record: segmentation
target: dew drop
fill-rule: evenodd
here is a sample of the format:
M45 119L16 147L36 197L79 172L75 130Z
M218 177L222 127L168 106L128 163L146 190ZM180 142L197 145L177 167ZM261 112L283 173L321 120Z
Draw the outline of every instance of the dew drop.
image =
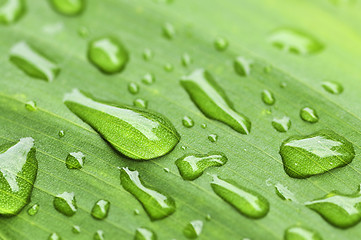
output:
M23 0L5 0L4 4L0 2L0 24L6 25L14 23L22 17L26 11L25 1Z
M184 53L181 58L181 62L184 67L188 67L192 62L192 58L191 57L188 53Z
M286 229L284 235L284 240L322 240L322 237L315 231L311 229L305 227L299 226L293 226Z
M287 83L285 82L281 82L280 85L281 88L286 88L287 87Z
M222 166L226 163L228 159L223 153L217 152L210 152L207 154L188 154L178 159L175 163L178 168L179 172L184 180L193 180L201 176L207 168L212 167L218 167Z
M154 56L154 55L153 51L147 48L145 50L144 48L143 54L143 58L146 62L147 61L151 60Z
M172 64L170 63L166 63L164 66L164 70L167 72L172 72L174 68Z
M345 166L351 162L355 155L354 148L351 142L350 142L343 137L330 130L322 130L310 135L302 136L293 136L285 140L282 144L280 150L280 155L281 155L286 173L291 177L296 178L306 178L314 175L321 174L336 168Z
M29 216L33 216L37 214L39 210L39 204L35 204L33 205L29 208L27 212Z
M213 177L213 181L211 182L211 186L214 192L225 201L237 210L243 215L249 218L257 219L262 218L266 216L269 210L269 203L264 197L257 193L249 189L233 184L228 181L223 180L214 175Z
M66 167L69 169L81 169L83 166L85 158L85 155L81 152L71 152L73 153L69 153L66 159Z
M141 81L143 81L141 82L147 85L150 85L154 83L156 80L155 76L153 75L155 74L149 73L148 73L143 76Z
M194 126L194 122L193 119L188 116L184 116L182 120L182 123L184 127L190 128Z
M264 68L264 72L266 73L270 73L272 70L272 66L267 66L265 67Z
M300 115L301 119L305 121L310 123L314 123L318 122L319 118L317 113L315 109L309 107L305 107L300 110Z
M104 236L104 232L101 230L97 230L94 235L93 238L93 240L104 240L105 239Z
M84 10L85 6L85 0L50 0L50 2L52 6L58 13L68 16L74 16L79 14Z
M119 152L128 157L135 160L147 160L160 157L168 153L178 144L180 137L176 130L170 121L158 113L144 109L136 108L124 105L107 103L99 100L95 100L87 94L84 94L75 88L72 93L66 94L64 102L69 109L94 129Z
M91 212L92 217L99 220L102 220L106 218L108 214L110 205L110 202L106 200L98 200L94 205Z
M101 71L107 74L114 74L122 71L125 67L129 59L129 55L123 44L115 38L111 37L101 37L90 42L88 46L88 57L89 61Z
M64 137L65 135L65 131L64 130L60 130L58 133L59 138L60 137Z
M218 135L214 134L210 134L208 137L208 140L213 143L215 143L218 139Z
M207 128L207 124L203 123L205 124L201 124L201 128L206 129Z
M49 235L48 240L61 240L61 239L60 235L56 233L53 233Z
M340 83L332 81L326 81L322 83L322 88L323 86L324 90L332 94L338 95L342 93L344 89L343 88L343 87Z
M34 147L34 140L30 137L22 138L16 143L4 144L0 146L0 172L2 173L0 177L0 215L5 216L12 216L16 215L29 203L31 194L36 177L38 168L38 163L35 155L37 150Z
M183 87L187 92L194 103L207 117L220 121L228 125L235 130L243 134L250 134L251 123L249 119L242 114L238 113L234 110L233 105L228 98L223 90L209 73L203 69L199 69L195 71L190 75L182 77L180 82Z
M174 38L175 34L175 29L173 25L169 23L165 23L162 28L162 32L164 37L170 40Z
M83 38L87 38L89 35L89 29L86 27L84 26L80 26L82 27L79 27L78 31L78 35Z
M244 77L249 75L251 71L251 66L252 68L253 61L252 61L240 56L241 57L237 57L234 61L234 68L236 73L241 76Z
M210 214L207 214L205 218L207 221L211 221L212 218Z
M133 104L135 107L142 108L146 109L148 106L148 101L138 98L140 99L135 99L133 102Z
M169 170L171 169L167 168L162 169L165 171L163 172L169 173L171 171Z
M291 121L289 117L285 116L281 118L274 118L272 122L272 126L279 132L286 132L290 129L291 125Z
M36 102L34 101L29 101L25 103L25 107L27 110L32 112L37 110Z
M219 51L225 51L228 47L229 43L228 43L227 39L220 37L219 37L215 39L214 44L215 49Z
M132 95L133 93L133 95L138 93L139 91L139 86L138 84L134 82L130 82L128 85L128 90Z
M279 28L272 32L269 37L268 41L274 46L279 49L286 52L299 55L308 55L320 52L325 47L321 43L312 36L306 33L290 28Z
M133 195L142 205L144 209L152 221L162 219L167 217L174 213L176 209L175 201L170 197L158 191L145 186L139 176L139 171L131 170L127 168L121 168L120 173L120 178L123 188Z
M267 105L274 105L275 101L275 99L273 93L268 90L263 90L261 94L262 101Z
M134 209L134 215L139 215L140 213L141 212L137 209Z
M203 227L203 221L199 220L194 220L190 222L185 226L185 227L183 231L184 236L189 239L195 239L199 237L202 231Z
M11 48L10 55L10 61L26 74L31 77L49 81L49 82L55 79L55 77L59 74L60 70L59 66L54 62L49 59L39 52L27 44L27 43L23 41L16 44Z
M296 202L297 202L295 195L285 186L280 183L277 183L275 186L275 191L278 196L283 200L291 201Z
M134 240L156 240L157 238L155 232L148 228L142 227L141 227L137 229L135 233Z
M65 192L61 194L59 194L54 198L53 203L54 206L57 211L65 215L66 216L72 216L76 213L77 209L76 199L75 198L74 193Z
M75 224L72 228L72 232L75 234L79 234L81 231L81 230L80 226L76 225Z

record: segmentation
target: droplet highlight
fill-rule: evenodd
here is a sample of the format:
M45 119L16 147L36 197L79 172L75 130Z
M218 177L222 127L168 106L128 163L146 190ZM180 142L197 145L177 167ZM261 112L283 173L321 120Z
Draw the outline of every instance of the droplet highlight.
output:
M217 142L218 138L218 135L214 134L210 134L208 137L208 140L213 143Z
M148 73L143 76L141 81L143 81L141 82L147 85L150 85L154 83L156 80L155 76L153 75L155 74L149 73Z
M35 101L29 101L25 103L25 107L28 111L32 112L37 110L37 106Z

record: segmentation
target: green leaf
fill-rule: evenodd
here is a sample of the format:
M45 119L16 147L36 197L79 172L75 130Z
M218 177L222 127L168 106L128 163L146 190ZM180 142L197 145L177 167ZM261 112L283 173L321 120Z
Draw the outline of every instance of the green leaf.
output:
M189 223L200 220L204 223L198 239L282 239L287 228L298 226L317 231L325 239L358 239L361 234L360 224L343 230L326 222L319 214L303 204L321 198L335 190L347 196L356 192L361 180L360 148L361 144L360 63L361 53L360 2L316 0L265 1L165 0L88 0L85 7L73 12L59 14L48 1L27 1L25 8L17 8L18 13L9 20L0 20L0 77L0 145L14 143L25 137L33 137L38 165L38 171L30 202L16 217L0 217L0 239L46 239L55 232L63 239L92 239L97 230L99 236L104 233L104 239L132 239L139 228L146 228L154 231L159 239L184 239L183 231ZM63 102L64 95L76 87L108 102L120 102L130 106L136 98L148 101L148 109L158 112L170 120L181 137L179 144L168 154L157 159L141 162L128 159L119 154L94 130L69 110ZM305 179L290 178L285 171L279 151L283 141L294 135L309 135L323 129L332 130L354 145L355 157L348 165ZM179 83L180 79L201 68L209 72L233 105L234 110L247 116L252 123L251 134L243 135L223 123L206 117L194 103ZM176 207L175 212L162 220L151 221L140 202L121 186L119 167L137 170L144 185L174 199ZM229 180L264 197L269 203L270 209L265 217L255 220L244 216L212 191L210 174ZM114 74L105 74L88 61L88 43L104 36L112 36L124 45L129 54L129 59L124 69ZM39 80L28 75L9 60L12 46L23 41L60 69L51 82ZM207 168L204 174L192 181L183 181L174 162L185 154L205 154L213 151L221 152L229 159L224 166ZM75 193L77 212L71 217L61 214L53 206L53 199L64 192ZM109 215L103 220L92 218L91 211L100 198L110 202ZM68 169L65 163L68 153L81 152L85 155L84 167L78 170ZM251 61L249 76L241 76L234 70L234 60L239 57ZM293 124L287 132L279 132L271 126L274 118L279 119L288 116ZM304 108L314 109L319 119L312 124L301 119L299 111ZM293 193L294 201L283 200L275 193L275 185L283 186ZM266 105L260 97L264 89L273 94L275 101L273 106ZM186 115L194 121L194 127L183 127L182 120ZM148 84L142 84L142 77L152 73L156 80ZM38 212L31 217L27 212L35 204L39 205ZM129 83L138 83L139 91L128 92ZM280 33L280 29L289 33L275 41L272 34ZM33 100L34 111L29 111L24 105ZM213 133L219 137L215 143L206 138ZM72 233L73 226L80 226L80 233ZM184 54L190 55L186 64L182 63ZM292 38L295 45L285 45ZM0 0L0 6L9 1Z

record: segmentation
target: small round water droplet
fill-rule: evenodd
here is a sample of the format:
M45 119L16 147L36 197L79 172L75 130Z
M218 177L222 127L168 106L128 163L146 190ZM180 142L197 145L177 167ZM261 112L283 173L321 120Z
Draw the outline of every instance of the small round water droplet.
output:
M49 235L48 240L61 240L61 239L60 235L56 233L53 233Z
M81 227L77 225L74 225L72 228L72 232L76 234L79 234L81 231Z
M275 99L273 93L268 90L263 90L261 94L262 100L265 104L269 105L273 105L275 103Z
M147 61L151 60L154 56L154 54L152 50L147 48L145 50L144 48L143 54L143 56L142 54L144 60Z
M285 82L281 82L280 85L281 88L286 88L287 87L287 83Z
M143 76L141 81L143 81L141 82L147 85L150 85L154 83L156 80L155 76L153 75L155 74L149 73L148 73Z
M64 137L65 135L65 131L64 130L60 130L58 133L59 138L60 137Z
M84 10L85 6L85 0L50 0L50 2L54 9L58 12L64 15L70 16L74 16L79 14Z
M193 119L188 116L184 116L182 120L183 127L184 126L188 128L190 128L194 126L194 122Z
M283 118L274 118L272 122L272 126L279 132L286 132L290 129L291 125L291 121L289 117L284 116Z
M220 37L219 37L215 39L214 44L215 49L219 51L225 51L228 47L229 43L228 43L227 39Z
M69 153L67 157L65 163L66 161L66 167L69 169L80 169L82 168L84 164L85 156L82 152L71 152L73 153Z
M181 58L181 62L184 67L188 67L192 62L192 58L191 57L188 53L184 53Z
M251 71L251 69L253 62L252 60L249 60L241 56L238 56L234 61L234 68L236 73L241 76L244 77L249 75Z
M343 90L343 86L340 83L332 81L326 81L322 83L322 87L328 92L332 94L333 94L337 95L342 93L344 89Z
M29 208L27 212L29 214L27 215L33 216L37 214L39 210L39 204L35 204L33 205Z
M105 240L104 236L104 232L101 230L97 230L94 235L93 238L93 240Z
M167 168L162 169L167 173L171 172L170 171L170 170L171 169Z
M207 221L211 221L212 218L210 214L207 214L205 218Z
M134 240L156 240L157 238L155 232L148 228L142 227L141 227L137 229L134 238Z
M284 236L284 240L322 240L322 237L315 231L311 229L300 226L292 226L285 230Z
M265 67L264 68L264 72L266 73L270 73L272 70L272 66L267 66Z
M25 107L27 110L32 112L37 110L36 102L34 101L29 101L25 103Z
M136 99L133 101L133 105L140 108L147 108L148 106L148 101L141 99Z
M164 37L170 40L171 39L173 39L175 35L175 29L173 25L169 23L165 23L162 28L162 32Z
M202 125L201 123L201 128L206 129L207 128L207 124L203 123Z
M305 121L310 123L314 123L318 122L319 118L315 109L309 107L305 107L300 110L300 115L301 119Z
M106 200L98 200L94 205L91 212L92 217L99 220L102 220L106 218L108 214L110 205L110 202Z
M132 95L133 93L133 95L138 93L139 91L139 86L138 84L134 82L130 82L128 85L128 90Z
M164 65L164 70L167 72L172 72L174 68L172 64L170 63L168 63Z
M89 34L89 29L87 27L83 26L82 26L78 28L78 35L83 38L87 38Z
M139 215L140 213L141 212L137 209L134 209L134 215Z
M8 0L4 2L0 0L0 24L2 24L7 25L15 22L23 16L26 10L25 1L23 0Z
M54 206L57 211L65 215L66 216L72 216L76 213L77 209L76 199L75 198L74 193L65 192L61 194L59 194L54 198L53 203Z
M218 140L218 135L214 134L211 134L208 136L208 140L214 143L215 142Z
M203 221L199 220L194 220L192 221L186 225L183 231L184 236L189 239L194 239L198 238L202 231L203 227Z

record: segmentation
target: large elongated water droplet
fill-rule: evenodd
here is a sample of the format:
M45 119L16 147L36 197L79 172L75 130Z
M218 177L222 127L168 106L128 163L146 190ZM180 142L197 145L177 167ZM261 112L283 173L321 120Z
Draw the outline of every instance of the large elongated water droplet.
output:
M281 50L291 53L299 55L307 55L317 53L323 50L324 46L316 39L312 36L306 33L290 28L279 28L272 32L269 37L269 41L272 45Z
M285 230L284 236L284 240L322 240L322 237L317 232L312 229L300 226L292 226Z
M31 77L42 79L47 81L51 81L57 76L60 71L60 69L58 65L30 46L26 42L22 41L14 45L11 50L10 55L10 61L14 64L25 73Z
M228 159L227 158L223 153L215 152L211 152L207 154L192 154L186 155L180 158L175 162L181 175L183 179L188 180L193 180L201 176L206 169L210 167L218 167L222 166L226 163Z
M122 43L116 39L112 37L101 37L90 42L88 48L88 58L90 62L100 70L105 73L110 74L118 73L124 69L129 59L129 55L127 51Z
M179 141L180 137L172 123L163 116L157 113L148 110L122 105L104 102L96 100L89 96L82 93L75 88L73 91L65 96L65 103L68 108L84 121L90 125L94 129L119 152L130 158L137 160L147 160L159 157L165 155L173 149Z
M144 209L147 213L151 220L159 220L169 216L175 212L176 208L175 201L170 197L164 194L145 186L139 176L139 171L131 170L127 168L121 168L120 173L120 177L122 186L136 198L142 205Z
M22 17L22 16L25 12L26 11L25 2L24 0L5 0L5 2L4 3L0 3L0 24L10 24L15 22Z
M322 130L313 134L305 136L294 136L289 138L282 143L280 150L280 155L281 155L286 173L291 177L298 178L307 178L307 177L326 172L335 168L344 166L351 162L355 155L354 148L351 142L350 142L343 137L330 130Z
M22 138L17 143L5 144L0 146L0 215L7 216L12 216L17 214L29 203L31 194L37 173L38 163L35 155L36 151L33 145L34 140L30 137Z
M141 227L137 229L134 238L134 240L156 240L157 238L156 234L150 229L149 228Z
M200 220L194 220L190 222L189 222L185 227L183 231L184 236L189 239L194 239L198 238L202 231L203 227L203 222Z
M50 0L50 2L53 8L58 12L64 15L70 16L74 16L79 14L84 10L85 6L85 0Z
M237 131L243 134L249 134L251 127L251 123L249 119L245 116L235 111L232 104L221 87L217 83L212 76L208 72L203 69L198 69L188 76L181 77L181 84L190 96L192 100L203 113L208 117L222 122L228 125Z
M269 203L264 197L257 193L251 190L231 183L227 181L221 179L216 176L213 176L213 181L211 182L211 186L214 192L219 196L242 214L247 217L257 219L261 218L267 215L269 208Z
M110 202L106 200L98 200L94 205L91 212L92 217L96 218L94 219L102 220L106 218L108 214L110 205Z
M357 224L361 221L361 193L359 188L357 192L353 194L348 195L339 193L335 191L328 194L322 198L311 201L305 203L306 206L319 214L329 223L339 228L348 228L353 226Z
M322 87L328 92L332 94L333 94L337 95L342 93L344 89L343 90L343 86L339 83L334 81L326 81L322 83Z
M69 193L70 192L65 192L61 194L59 194L54 198L53 203L54 206L57 211L65 215L66 216L72 216L76 213L77 209L77 206L75 197L73 192Z

